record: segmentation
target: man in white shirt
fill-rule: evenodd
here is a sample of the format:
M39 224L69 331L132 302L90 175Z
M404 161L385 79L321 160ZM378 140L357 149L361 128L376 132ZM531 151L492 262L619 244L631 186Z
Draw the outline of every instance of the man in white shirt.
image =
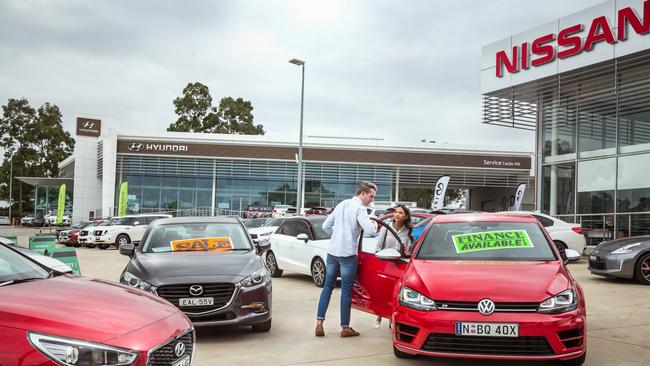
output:
M331 235L326 264L326 280L320 297L317 314L316 336L324 336L323 324L331 296L340 271L341 283L341 308L340 313L341 337L354 337L360 334L350 327L351 299L353 285L356 279L357 265L357 256L359 239L362 229L372 236L377 236L377 226L371 221L367 211L368 205L373 202L377 191L376 185L370 182L364 181L358 185L355 197L345 200L338 204L332 214L327 217L322 226L324 231Z

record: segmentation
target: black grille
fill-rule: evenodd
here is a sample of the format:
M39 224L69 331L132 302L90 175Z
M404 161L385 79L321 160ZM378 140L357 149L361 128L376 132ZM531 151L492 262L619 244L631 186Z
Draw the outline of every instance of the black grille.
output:
M595 261L590 259L589 262L589 267L593 269L600 270L604 270L606 269L606 265L605 261L600 258L597 257L597 259Z
M446 353L472 354L489 355L518 356L542 356L553 355L554 353L545 337L512 337L514 338L502 337L464 336L458 336L454 334L436 333L430 334L422 348L423 351Z
M396 335L399 340L405 342L411 343L419 331L419 328L401 323L397 323L396 331L397 329Z
M478 302L464 302L456 301L436 300L436 303L438 310L445 311L469 311L478 312ZM495 305L495 312L537 312L539 303L526 303L504 302L497 302Z
M150 352L147 366L169 366L187 355L192 355L194 343L194 335L192 331L176 339L170 341L165 344L151 353ZM185 346L185 351L182 356L179 357L175 355L175 347L178 342L183 342Z
M199 284L194 283L190 284L170 285L161 286L157 290L158 295L164 298L184 311L192 313L197 313L204 312L220 308L226 305L231 298L235 288L234 284L227 283L207 284ZM179 307L179 298L190 298L188 297L214 297L214 305L206 306L197 306ZM203 293L198 296L194 296L190 294L189 289L191 285L199 285L203 286Z
M558 331L558 336L566 348L571 348L578 347L582 345L582 340L583 328L575 328L575 329L559 332Z

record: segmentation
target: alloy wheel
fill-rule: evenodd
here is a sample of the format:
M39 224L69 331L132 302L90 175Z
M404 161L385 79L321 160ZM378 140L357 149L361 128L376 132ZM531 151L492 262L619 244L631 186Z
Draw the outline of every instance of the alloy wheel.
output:
M325 280L325 268L324 264L321 259L316 259L312 264L312 275L314 283L319 287L323 287Z
M118 245L128 244L128 241L126 237L122 236L121 236L118 241Z
M649 256L645 258L645 259L641 264L640 271L641 269L641 275L648 281L650 281L650 256Z
M266 261L267 269L270 271L268 272L274 273L276 270L276 266L277 266L275 257L274 256L272 253L267 253L266 257Z

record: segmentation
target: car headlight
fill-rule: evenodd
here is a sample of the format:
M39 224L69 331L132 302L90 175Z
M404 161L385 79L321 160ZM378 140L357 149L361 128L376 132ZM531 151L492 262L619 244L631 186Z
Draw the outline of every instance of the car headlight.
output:
M636 243L632 244L626 245L620 248L613 251L612 254L626 254L632 252L632 248L634 248L641 245L641 243Z
M157 288L154 286L140 279L136 276L128 272L124 272L123 282L126 284L134 288L136 288L150 292L155 293Z
M399 300L400 305L414 309L419 310L426 311L430 311L437 310L437 307L434 301L418 292L407 287L403 287L400 291L398 300Z
M568 289L554 296L549 298L544 301L539 305L538 312L548 314L556 314L571 311L576 309L578 304L578 300L575 291L571 289Z
M249 276L240 281L241 285L245 287L251 287L263 283L270 281L270 275L264 265L260 270L258 270Z
M66 366L88 366L92 365L113 366L121 366L132 365L138 357L138 352L100 344L66 338L35 333L30 333L27 335L32 346L59 365Z

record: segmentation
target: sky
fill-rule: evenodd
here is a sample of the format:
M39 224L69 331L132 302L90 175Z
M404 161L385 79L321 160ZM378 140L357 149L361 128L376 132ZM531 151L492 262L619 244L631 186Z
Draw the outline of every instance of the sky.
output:
M0 104L4 106L9 98L27 98L34 108L48 102L60 107L65 128L72 133L77 115L94 115L108 120L124 134L161 135L176 118L173 101L190 81L208 85L215 106L226 95L252 101L255 123L262 123L269 138L298 140L300 115L301 68L287 62L294 57L305 61L304 135L375 138L382 143L401 146L444 147L448 145L491 147L533 151L533 132L481 124L480 64L482 46L602 2L598 0L547 0L543 2L514 0L469 1L299 0L249 1L1 0L0 9ZM422 143L423 138L437 143Z

